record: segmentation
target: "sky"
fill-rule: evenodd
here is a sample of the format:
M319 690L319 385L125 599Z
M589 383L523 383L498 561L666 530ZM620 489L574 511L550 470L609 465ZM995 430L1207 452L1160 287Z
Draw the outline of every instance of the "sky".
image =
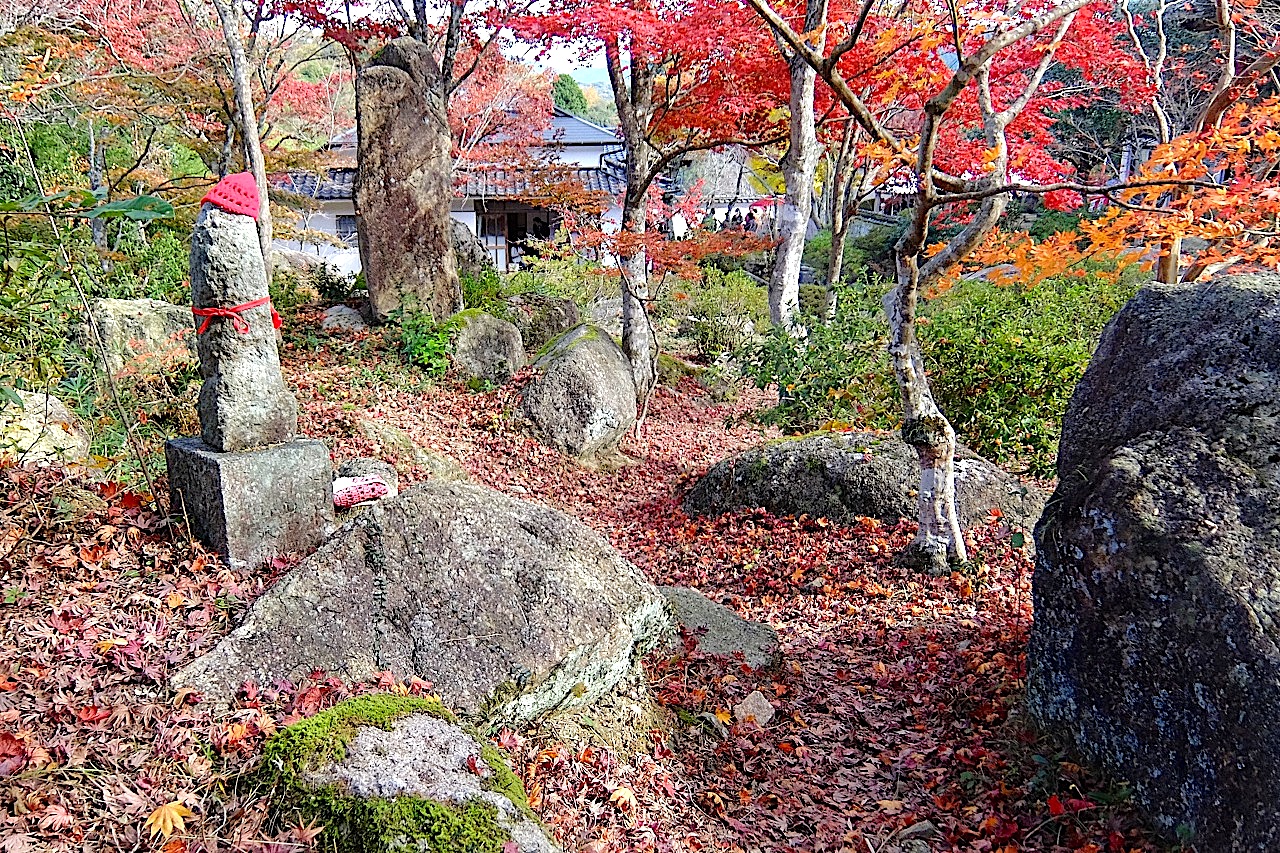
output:
M609 85L603 50L586 60L579 57L579 48L557 45L548 49L545 55L540 57L532 53L524 60L534 67L540 69L549 69L558 74L569 74L583 87L595 85Z

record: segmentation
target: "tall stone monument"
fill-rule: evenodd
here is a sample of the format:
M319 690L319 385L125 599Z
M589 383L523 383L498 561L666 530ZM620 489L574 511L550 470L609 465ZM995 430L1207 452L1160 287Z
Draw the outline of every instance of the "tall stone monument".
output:
M439 322L463 308L456 262L450 206L452 198L452 138L441 93L441 73L428 46L408 36L389 41L359 73L356 81L359 172L356 177L355 200L360 219L359 249L374 316L381 323L399 308L428 311Z
M198 352L203 383L197 403L202 435L168 441L165 451L175 511L184 511L197 538L235 564L258 565L277 555L306 550L320 543L334 529L330 454L320 441L297 438L297 404L282 377L276 339L280 321L269 299L267 274L257 235L258 190L249 172L226 177L205 196L194 230L190 262L193 312L198 323Z

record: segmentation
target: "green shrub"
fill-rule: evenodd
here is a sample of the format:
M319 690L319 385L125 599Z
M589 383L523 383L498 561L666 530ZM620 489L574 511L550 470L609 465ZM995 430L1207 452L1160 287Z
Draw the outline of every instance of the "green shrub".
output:
M830 295L825 287L812 284L804 284L799 286L798 301L799 311L802 317L813 318L824 322L829 312L830 302Z
M877 226L865 234L850 239L847 244L843 269L847 271L845 281L852 281L854 277L847 275L851 271L855 276L863 269L883 276L892 277L895 267L894 248L905 230L907 223L904 218L894 225Z
M269 284L269 293L274 307L281 315L291 315L299 308L317 298L318 294L307 280L309 276L302 275L286 270L279 270L273 276Z
M654 321L667 318L674 324L678 323L681 333L693 342L698 354L710 358L736 349L769 325L768 291L740 269L726 272L716 267L704 267L702 280L695 282L679 282L667 287L651 308Z
M887 327L879 302L885 288L879 281L864 277L855 283L842 285L837 289L836 315L828 325L815 324L802 342L778 327L771 329L763 340L747 345L737 354L743 374L762 388L777 383L781 402L778 406L762 414L761 419L794 432L807 432L835 420L879 428L891 427L896 419L898 402L885 349Z
M505 311L502 302L504 295L503 283L499 273L494 268L485 268L476 275L463 274L460 276L464 307L470 309L474 308L496 315Z
M551 242L538 245L538 251L527 254L522 258L523 269L508 276L503 293L510 295L526 292L536 292L551 296L570 299L583 308L600 299L620 297L620 285L616 270L607 271L597 265L584 262L569 250Z
M65 374L65 354L75 321L82 312L80 301L58 258L49 246L32 240L6 242L6 261L0 268L0 405L4 405L3 389L11 386L38 391ZM76 271L83 276L86 270L82 267Z
M868 270L884 275L891 275L894 265L893 248L905 228L905 223L874 227L865 234L847 239L841 267L841 281L854 282ZM802 262L814 268L819 279L826 283L832 245L832 233L824 228L806 243Z
M350 299L357 290L364 287L362 275L343 274L329 264L321 262L310 269L303 278L325 301L340 302Z
M937 402L973 449L993 460L1024 465L1033 474L1050 477L1054 471L1061 421L1071 394L1087 366L1104 326L1138 288L1133 278L1114 285L1094 276L1083 278L1053 278L1030 288L972 281L930 306L920 335Z
M442 378L447 372L450 365L449 355L454 331L447 323L437 324L429 312L409 311L400 316L401 351L410 362L419 366L432 378Z
M922 306L918 331L933 394L963 440L981 455L1044 477L1053 473L1062 417L1071 393L1089 361L1104 325L1137 289L1137 266L1116 285L1098 275L1054 278L1030 288L969 280ZM899 397L886 352L887 326L879 301L888 286L866 283L840 289L833 323L811 328L802 343L778 331L740 354L744 373L761 387L778 382L781 403L762 417L793 431L806 431L835 420L878 430L898 427L901 418Z

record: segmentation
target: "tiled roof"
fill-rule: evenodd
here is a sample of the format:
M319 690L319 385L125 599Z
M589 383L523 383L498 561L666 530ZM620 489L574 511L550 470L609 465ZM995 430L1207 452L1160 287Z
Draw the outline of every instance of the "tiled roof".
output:
M352 199L354 195L354 183L356 170L352 168L329 169L327 178L321 182L319 174L311 172L290 172L276 184L281 190L317 200L333 200Z
M625 174L615 165L600 168L492 169L468 172L455 189L455 196L495 200L522 198L537 198L548 186L568 180L575 181L591 192L600 192L612 197L625 193ZM321 181L317 174L310 172L293 172L279 179L276 185L281 190L317 200L348 200L354 197L355 168L329 169L327 178Z
M550 124L543 132L543 138L549 147L559 145L573 146L578 145L620 147L622 142L614 131L595 124L559 108L555 108ZM358 144L356 129L351 127L328 141L327 148L337 151L354 151Z
M573 181L582 185L587 191L603 193L612 197L619 196L625 192L626 184L625 176L620 170L606 167L602 168L546 169L510 169L496 168L468 173L458 189L458 195L479 199L535 198L546 191L549 186L567 181Z
M592 145L621 146L621 142L616 133L578 117L560 108L556 108L550 125L544 132L544 139L550 144L577 145Z

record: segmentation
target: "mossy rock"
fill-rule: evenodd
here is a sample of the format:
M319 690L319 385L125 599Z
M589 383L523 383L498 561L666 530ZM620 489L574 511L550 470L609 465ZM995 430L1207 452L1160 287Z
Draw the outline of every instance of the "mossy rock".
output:
M777 515L824 517L840 523L853 523L862 517L878 518L887 523L916 516L920 470L916 450L892 434L821 432L770 441L713 465L683 498L684 509L692 515L713 515L745 509L763 508ZM1044 505L1044 495L960 446L955 462L956 507L961 525L966 528L984 523L995 508L1014 529L1031 530Z
M503 304L506 314L504 318L512 322L519 328L526 347L537 351L558 336L580 324L582 319L578 306L571 300L538 293L528 292L507 298Z
M657 360L658 382L664 386L671 388L677 388L681 380L686 377L698 378L704 371L702 367L664 353L660 353Z
M275 817L282 823L313 821L326 827L319 848L340 853L504 853L512 840L523 853L554 853L557 849L547 838L530 809L523 787L498 751L460 723L437 699L378 694L356 697L280 731L265 746L261 773L273 788Z

